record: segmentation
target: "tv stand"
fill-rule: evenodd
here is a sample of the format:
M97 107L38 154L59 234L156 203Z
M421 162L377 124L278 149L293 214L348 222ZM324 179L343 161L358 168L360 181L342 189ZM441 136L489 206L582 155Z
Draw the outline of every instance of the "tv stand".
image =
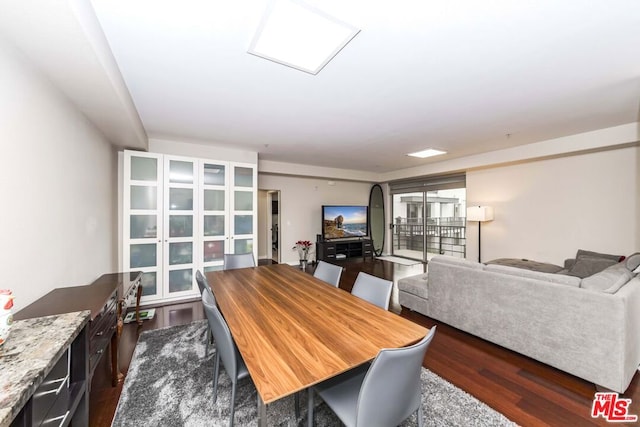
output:
M364 238L363 239L353 240L339 240L316 242L316 248L317 260L320 260L328 262L333 262L344 259L360 257L364 259L369 256L372 260L374 255L373 251L372 240Z

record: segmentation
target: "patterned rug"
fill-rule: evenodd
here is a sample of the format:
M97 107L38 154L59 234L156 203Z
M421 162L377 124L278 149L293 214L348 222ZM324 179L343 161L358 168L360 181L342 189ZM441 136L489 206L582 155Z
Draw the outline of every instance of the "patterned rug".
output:
M214 362L214 347L206 356L206 321L198 321L187 325L177 326L145 332L140 336L123 388L112 425L117 427L132 426L228 426L231 383L223 368L220 377L217 403L212 402ZM421 375L424 426L516 426L512 422L483 403L423 367ZM237 390L235 420L235 426L257 426L257 396L255 388L249 379L239 382ZM285 398L267 406L268 426L293 426L306 425L306 392L301 394L301 405L302 419L295 420L293 397ZM341 426L340 421L322 401L316 394L315 426ZM418 423L414 415L401 426L414 426Z

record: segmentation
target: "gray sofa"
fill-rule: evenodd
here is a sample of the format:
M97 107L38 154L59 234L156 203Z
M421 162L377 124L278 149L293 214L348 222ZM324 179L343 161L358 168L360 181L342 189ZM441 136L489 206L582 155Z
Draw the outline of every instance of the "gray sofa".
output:
M502 265L487 265L454 257L438 256L429 261L427 273L399 280L399 303L405 307L589 381L600 387L622 393L626 390L640 363L640 277L636 274L639 267L625 268L624 261L586 278L534 271Z

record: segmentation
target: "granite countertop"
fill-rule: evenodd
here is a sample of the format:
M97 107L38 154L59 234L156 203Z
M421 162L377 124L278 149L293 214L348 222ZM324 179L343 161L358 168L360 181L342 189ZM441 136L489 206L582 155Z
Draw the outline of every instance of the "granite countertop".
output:
M0 427L9 426L59 359L65 349L70 345L90 319L90 311L85 310L77 312L27 319L14 322L8 339L0 349Z

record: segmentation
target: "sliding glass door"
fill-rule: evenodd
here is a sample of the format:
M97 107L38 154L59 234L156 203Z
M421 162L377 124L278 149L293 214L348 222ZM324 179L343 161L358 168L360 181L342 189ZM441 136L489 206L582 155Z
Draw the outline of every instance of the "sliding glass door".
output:
M424 259L424 217L425 219L424 205L425 193L404 193L402 194L394 194L392 202L393 222L393 247L392 251L393 255L422 260Z
M392 201L392 255L425 261L436 255L441 254L453 256L464 257L466 249L465 231L466 191L464 177L454 180L448 177L439 179L435 178L425 182L391 183ZM422 191L415 191L418 187Z

